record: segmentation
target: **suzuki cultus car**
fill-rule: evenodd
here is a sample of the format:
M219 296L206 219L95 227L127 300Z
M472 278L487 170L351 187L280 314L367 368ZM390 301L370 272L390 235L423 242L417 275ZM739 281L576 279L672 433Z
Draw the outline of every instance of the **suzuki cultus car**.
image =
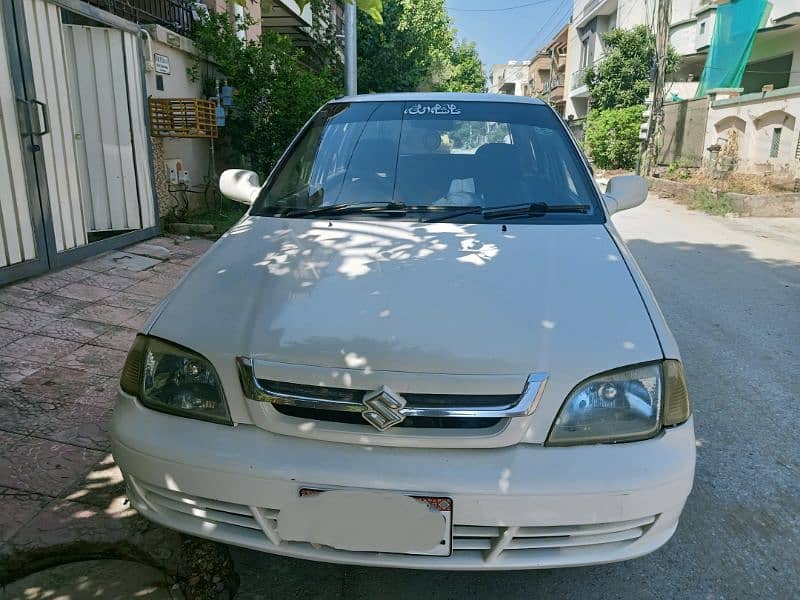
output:
M634 176L613 177L602 194L565 124L549 106L537 100L496 95L406 94L345 97L326 104L309 120L262 186L254 172L236 170L223 173L219 189L230 198L250 205L249 211L191 270L154 313L129 351L113 419L113 453L123 472L133 506L148 519L189 534L282 555L330 562L431 569L506 569L572 566L631 559L655 550L672 537L693 482L695 443L688 395L678 349L644 277L609 219L612 213L641 204L647 195L645 180Z

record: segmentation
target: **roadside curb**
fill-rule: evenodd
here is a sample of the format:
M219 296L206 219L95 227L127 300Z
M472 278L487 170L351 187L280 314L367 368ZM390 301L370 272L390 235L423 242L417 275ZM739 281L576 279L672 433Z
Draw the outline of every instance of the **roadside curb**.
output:
M731 203L733 209L739 216L760 217L800 217L800 193L794 192L789 192L769 194L751 195L732 192L724 192ZM694 194L701 186L662 178L647 177L649 190L664 198L670 198L687 205L692 201Z

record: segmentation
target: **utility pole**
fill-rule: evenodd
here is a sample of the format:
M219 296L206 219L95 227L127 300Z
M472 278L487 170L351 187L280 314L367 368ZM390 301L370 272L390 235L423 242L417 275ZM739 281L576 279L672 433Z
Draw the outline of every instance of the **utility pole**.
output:
M357 94L357 9L355 0L349 0L344 3L344 21L345 63L345 91L348 96Z
M650 109L649 125L646 146L646 174L650 175L657 161L658 149L658 137L663 128L663 115L664 93L668 51L669 45L669 33L671 17L671 0L659 0L658 5L657 25L656 29L655 72L652 88L652 103Z

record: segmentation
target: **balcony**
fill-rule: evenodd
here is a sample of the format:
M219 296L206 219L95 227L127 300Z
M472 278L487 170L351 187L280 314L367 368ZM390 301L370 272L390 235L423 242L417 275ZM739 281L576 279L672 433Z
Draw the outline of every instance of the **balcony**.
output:
M175 32L188 37L191 33L193 24L192 4L191 0L83 0L90 4L128 20L142 25L149 24L159 24Z
M261 2L262 10L261 22L263 30L268 30L290 37L296 46L307 46L312 42L311 29L313 22L312 8L310 2L301 9L295 0L264 0Z
M589 0L584 6L580 13L575 13L573 17L574 26L577 28L585 26L593 17L609 15L613 13L617 10L618 0Z
M590 64L581 67L570 75L570 97L589 97L588 87L585 83L585 78L587 70L591 67L595 67L603 61L605 57L604 56L597 59Z
M588 67L589 66L585 66L578 69L578 70L571 74L570 85L570 91L575 90L586 85L584 80Z
M559 76L552 78L544 83L542 90L542 93L547 94L560 87L563 87L564 83L564 74L559 75Z

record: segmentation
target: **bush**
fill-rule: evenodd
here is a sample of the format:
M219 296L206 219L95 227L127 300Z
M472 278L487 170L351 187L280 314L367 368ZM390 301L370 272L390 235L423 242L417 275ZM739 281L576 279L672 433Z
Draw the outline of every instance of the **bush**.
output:
M696 210L700 210L709 214L723 216L729 213L736 213L729 195L728 194L710 190L704 187L700 187L694 190L692 198L689 203L690 208Z
M646 107L639 105L624 108L589 111L585 135L585 143L594 164L600 168L611 169L630 169L635 166L640 144L639 135L642 113Z

